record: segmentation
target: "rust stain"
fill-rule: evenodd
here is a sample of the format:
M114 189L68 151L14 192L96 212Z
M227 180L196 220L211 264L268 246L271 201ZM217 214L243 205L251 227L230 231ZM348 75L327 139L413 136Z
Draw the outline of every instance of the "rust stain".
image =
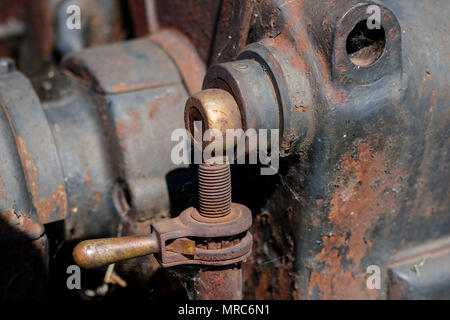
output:
M144 89L150 87L150 85L146 83L142 83L138 84L129 85L121 84L113 85L112 84L111 89L114 93L121 93L131 91L135 91Z
M323 248L316 258L316 265L323 264L324 268L320 272L315 270L311 272L308 292L310 296L316 292L320 299L373 299L377 297L377 290L368 290L365 284L364 269L361 262L373 243L365 238L365 233L384 213L394 214L398 212L397 193L403 189L402 181L408 176L400 169L387 169L382 153L372 153L369 143L363 142L358 145L356 154L345 154L341 159L341 166L336 185L331 202L331 210L328 217L338 231L322 238ZM351 262L345 269L342 264L343 259Z
M160 101L158 101L151 103L148 107L148 118L153 118L158 111L159 108L161 103Z
M179 69L185 84L190 94L200 91L202 87L203 78L206 73L206 67L187 37L173 30L164 30L152 34L149 38L163 47L176 63Z
M335 101L337 101L341 103L345 103L347 100L345 96L345 92L341 91L337 91L339 92L334 92L333 98L334 96Z
M119 121L119 122L116 128L116 133L119 138L125 137L127 133L127 129L126 125L124 121Z
M164 97L157 100L153 102L148 105L148 118L153 118L158 111L161 105L164 104L168 104L170 97L168 96L164 96Z
M397 38L397 34L395 30L396 29L391 29L390 34L392 39L396 39Z
M92 191L92 181L90 176L88 172L86 172L85 176L84 174L84 179L85 183L89 190L90 191Z
M0 194L1 196L3 192L2 189L2 185L4 185L4 182L3 182L1 174L0 175Z
M257 215L251 230L253 238L252 258L243 264L243 271L246 288L252 288L245 296L250 299L294 299L298 298L294 264L295 258L295 248L293 240L286 231L286 225L279 223L278 218L273 217L270 213L266 213ZM283 218L287 225L297 224L298 223L294 208L288 207ZM269 244L266 237L269 233L273 241Z
M94 191L94 195L93 198L96 202L100 202L102 199L102 193L100 191L96 191L95 193Z
M67 208L67 197L64 185L59 185L56 190L52 192L50 198L39 199L40 192L39 189L39 176L37 167L33 159L32 155L28 150L25 140L21 137L17 135L16 140L19 155L23 165L23 169L27 186L32 197L32 200L38 214L39 218L42 223L48 222L53 217L60 217L62 218L66 216Z
M121 139L128 137L130 134L134 134L137 133L142 130L143 126L140 122L140 115L138 110L132 110L127 113L127 114L130 119L130 121L121 120L116 127L116 133L118 138Z
M67 198L66 191L63 185L59 185L57 189L51 193L51 198L45 198L40 201L34 201L35 197L33 195L33 200L41 222L44 223L49 222L52 216L57 216L63 218L65 215L67 208L66 209Z
M309 289L308 289L310 296L317 288L318 292L318 298L323 299L359 299L376 298L376 292L373 290L366 292L364 290L365 282L365 278L356 279L351 272L346 271L341 269L341 260L343 258L339 252L339 248L345 246L345 235L339 233L329 237L324 237L323 242L324 248L317 257L318 261L326 265L324 272L312 271L310 276Z
M18 212L13 208L9 210L5 211L0 211L0 215L3 219L0 219L0 231L2 236L20 236L24 234L37 236L41 234L43 230L40 224L31 217L26 216ZM2 226L5 225L5 227Z
M132 120L129 128L130 130L130 132L135 133L139 132L142 128L143 127L141 123L140 125L140 116L138 111L137 110L133 110L129 112L129 116L130 116Z
M430 209L426 210L424 215L426 219L427 217L427 219L430 218L433 214L433 210L434 212L433 208L428 208Z
M305 60L296 55L291 56L291 57L289 61L292 68L297 70L301 72L302 73L308 73L310 70L308 65Z
M311 109L310 108L309 106L298 105L300 106L296 106L296 110L300 112L306 112Z

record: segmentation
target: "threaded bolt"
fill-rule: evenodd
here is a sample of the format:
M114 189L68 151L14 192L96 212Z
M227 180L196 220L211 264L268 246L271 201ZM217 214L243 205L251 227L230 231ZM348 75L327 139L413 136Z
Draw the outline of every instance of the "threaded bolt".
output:
M205 217L222 217L228 215L231 211L231 180L230 165L226 162L219 164L213 160L209 162L200 164L198 168L199 193L198 202L198 210L200 214Z

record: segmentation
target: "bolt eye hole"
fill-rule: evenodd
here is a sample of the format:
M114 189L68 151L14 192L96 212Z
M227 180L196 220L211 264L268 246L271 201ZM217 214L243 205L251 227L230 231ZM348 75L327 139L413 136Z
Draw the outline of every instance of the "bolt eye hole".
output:
M192 107L189 112L189 131L193 138L196 137L202 137L203 135L203 131L205 130L203 122L203 119L200 112L197 108L193 107Z
M385 36L385 32L382 26L378 29L376 28L370 29L367 20L363 20L356 24L347 37L346 42L346 48L347 54L352 63L358 66L365 67L371 65L379 59L384 52L386 40Z

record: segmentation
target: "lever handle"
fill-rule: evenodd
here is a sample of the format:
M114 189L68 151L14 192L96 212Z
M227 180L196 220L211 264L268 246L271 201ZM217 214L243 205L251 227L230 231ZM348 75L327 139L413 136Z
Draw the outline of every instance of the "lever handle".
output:
M76 246L73 252L73 256L76 263L83 268L93 268L125 260L159 252L160 248L159 243L154 234L150 234L149 236L134 236L111 238L97 239L87 240L83 241Z

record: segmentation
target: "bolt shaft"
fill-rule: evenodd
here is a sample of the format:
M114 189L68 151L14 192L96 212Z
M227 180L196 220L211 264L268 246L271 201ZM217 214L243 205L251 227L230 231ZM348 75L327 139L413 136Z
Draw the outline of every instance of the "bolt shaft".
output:
M228 215L231 211L231 180L230 165L227 163L220 164L213 162L199 164L198 170L199 184L198 210L200 214L205 217L222 217Z

